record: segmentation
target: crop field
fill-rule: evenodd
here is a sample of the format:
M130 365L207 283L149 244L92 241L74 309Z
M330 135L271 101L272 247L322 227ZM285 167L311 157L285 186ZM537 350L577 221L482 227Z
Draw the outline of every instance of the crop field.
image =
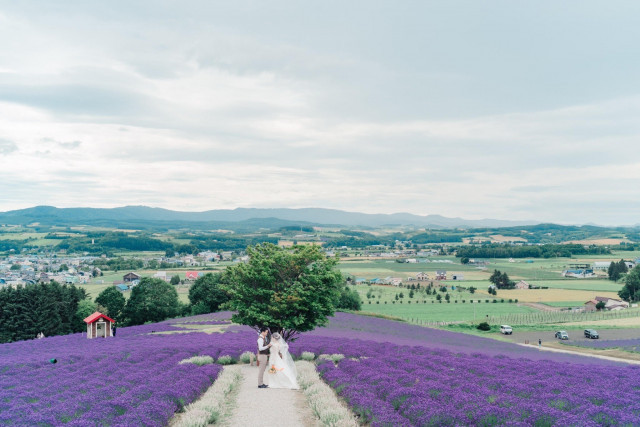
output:
M622 289L623 285L621 282L616 282L608 280L596 279L565 279L561 280L528 280L527 282L532 285L557 289L576 290L613 292L617 292Z
M319 354L342 354L347 357L335 365L318 361L319 371L353 411L362 415L363 422L373 425L477 425L486 424L555 425L559 424L586 425L636 424L640 416L640 371L614 362L565 353L541 353L535 348L381 319L338 313L327 326L305 334L291 344L292 355L297 358L304 350ZM211 327L222 331L231 313L218 313L120 329L116 338L89 340L78 334L0 345L0 425L168 425L176 412L199 397L215 380L221 368L217 364L200 366L178 362L196 355L210 355L214 360L225 354L237 359L242 352L255 350L255 332L248 327L230 326L226 332L205 335L199 328ZM167 333L185 330L185 322L193 322L193 333ZM58 364L48 363L53 356ZM586 369L593 375L583 375Z
M618 298L617 293L613 292L586 291L582 290L548 289L522 290L518 289L510 290L504 290L502 289L497 291L497 298L513 299L517 299L521 302L540 302L544 303L548 302L569 301L582 301L581 306L585 302L598 296L613 298Z
M473 303L465 302L467 303L447 303L443 301L442 303L428 301L426 304L421 302L408 304L407 302L392 304L375 303L363 305L362 311L398 317L414 321L437 322L449 322L460 321L479 322L484 320L488 316L500 316L538 312L533 308L518 304L505 302L504 304L500 302L494 303L492 298L488 304L483 298L482 303L478 303L476 298Z

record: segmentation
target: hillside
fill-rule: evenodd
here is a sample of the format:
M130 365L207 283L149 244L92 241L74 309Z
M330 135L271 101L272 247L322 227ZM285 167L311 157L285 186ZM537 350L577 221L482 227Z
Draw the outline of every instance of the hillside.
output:
M361 414L363 423L374 425L566 425L636 425L640 414L639 370L618 363L570 354L540 352L535 348L381 319L338 313L328 326L303 335L291 345L291 352L297 359L303 351L314 353L318 370L355 413ZM220 364L199 365L179 363L196 355L210 356L214 361L228 355L237 360L241 352L255 350L255 331L228 323L229 312L166 321L159 323L118 329L117 337L89 340L78 334L0 345L0 423L11 425L168 425L174 413L199 397L217 378L222 368ZM324 359L323 353L345 357L335 364Z

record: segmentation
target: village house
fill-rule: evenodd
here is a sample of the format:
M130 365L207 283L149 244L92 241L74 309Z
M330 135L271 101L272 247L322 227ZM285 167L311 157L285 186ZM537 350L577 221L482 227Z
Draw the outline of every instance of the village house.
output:
M123 277L123 282L127 283L138 282L140 281L141 277L141 276L133 272L132 272L125 274Z
M625 309L629 307L629 303L621 300L605 297L600 297L596 296L594 299L587 301L584 305L584 311L596 311L596 305L602 301L605 305L605 310L616 311Z
M444 270L437 270L435 280L447 280L447 272Z
M205 274L197 271L187 271L185 274L185 280L190 281L194 281L198 279L199 277L204 275Z
M523 280L521 280L515 284L515 289L530 289L530 284Z

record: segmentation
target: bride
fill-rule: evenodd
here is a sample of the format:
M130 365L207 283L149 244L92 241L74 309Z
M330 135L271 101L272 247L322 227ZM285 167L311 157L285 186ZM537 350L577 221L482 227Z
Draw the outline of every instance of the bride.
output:
M293 360L288 350L288 345L282 338L280 334L274 333L271 338L271 343L269 361L267 367L267 375L266 382L270 388L275 388L298 389L297 376L297 371Z

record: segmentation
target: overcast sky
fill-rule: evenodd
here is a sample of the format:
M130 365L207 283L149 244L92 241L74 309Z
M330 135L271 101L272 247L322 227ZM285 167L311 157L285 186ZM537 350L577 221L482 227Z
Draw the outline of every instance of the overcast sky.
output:
M464 217L550 221L563 223L640 224L640 1L626 1L372 1L107 1L0 1L0 211L46 204L59 207L145 205L187 211L242 207L324 207L371 213L405 212Z

